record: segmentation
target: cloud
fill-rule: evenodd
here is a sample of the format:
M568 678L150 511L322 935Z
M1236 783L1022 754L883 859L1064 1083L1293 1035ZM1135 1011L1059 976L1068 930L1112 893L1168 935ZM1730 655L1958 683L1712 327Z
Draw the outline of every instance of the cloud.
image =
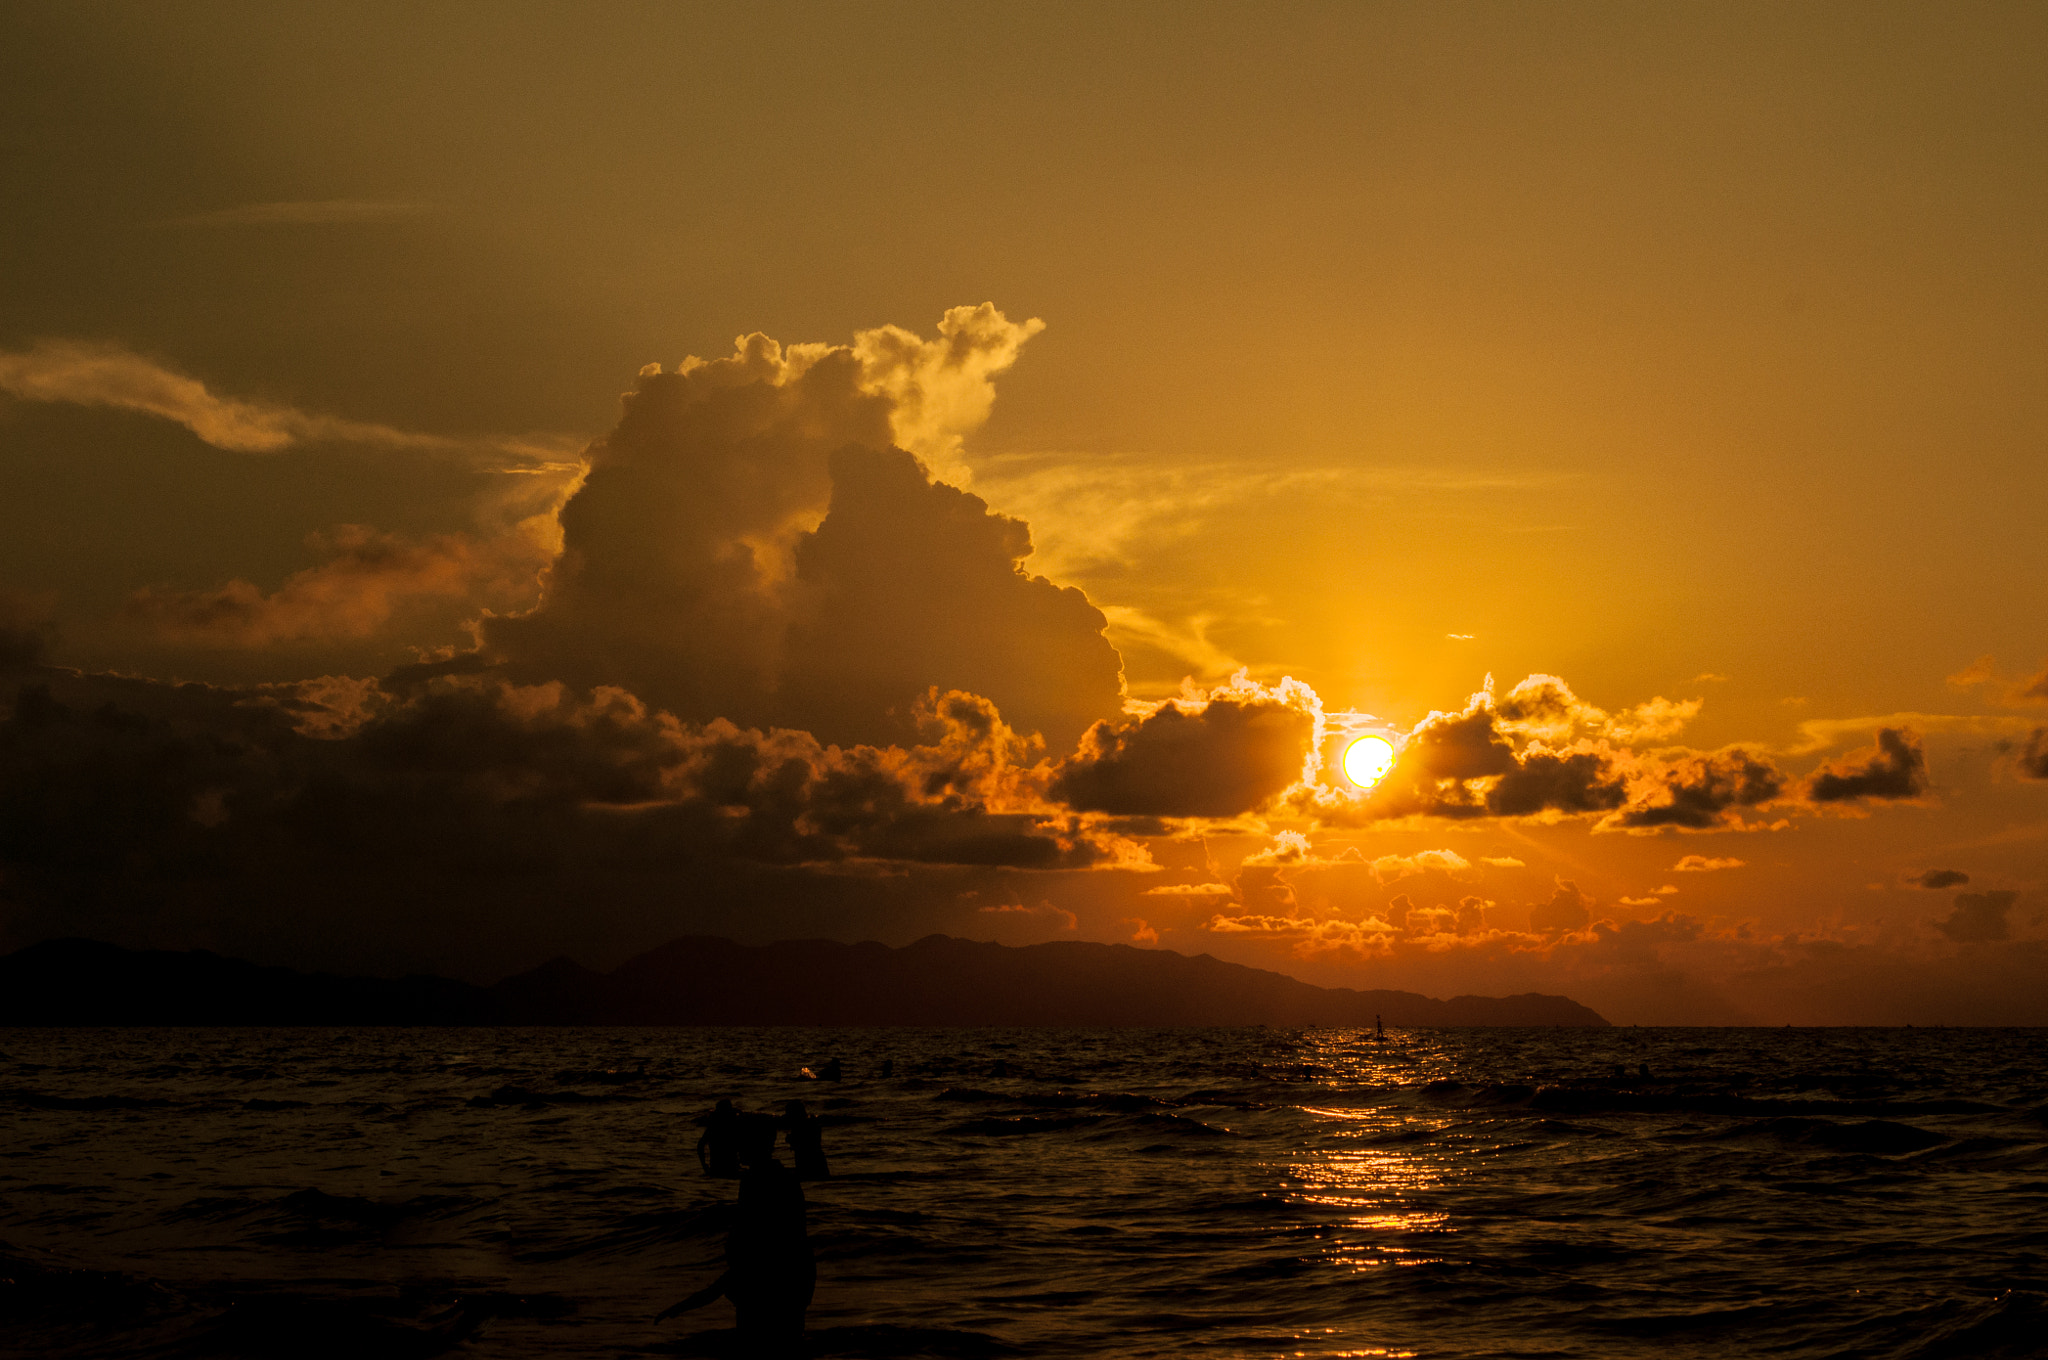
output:
M1996 658L1989 653L1976 658L1969 666L1946 677L1946 683L1955 688L1968 688L1997 681Z
M1142 890L1144 896L1180 897L1192 899L1206 897L1233 897L1236 891L1227 884L1216 882L1205 882L1185 885L1162 885Z
M1481 495L1556 486L1572 474L1516 473L1428 465L1332 466L1280 470L1259 461L1194 463L1128 454L1090 452L1085 458L1063 453L1005 453L974 458L975 485L997 506L1030 519L1041 538L1040 551L1051 575L1070 575L1111 570L1136 562L1142 550L1192 538L1244 513L1248 503L1309 497L1368 505L1428 497Z
M1897 800L1918 798L1926 792L1928 784L1924 751L1918 734L1902 728L1882 728L1876 733L1873 750L1824 767L1815 773L1807 782L1806 795L1817 804L1866 799Z
M2017 679L2002 675L1992 655L1987 654L1978 658L1969 666L1947 678L1947 683L1957 688L1988 687L1998 691L1998 701L2008 706L2021 707L2048 703L2048 667L2033 675Z
M19 352L0 352L0 390L21 399L136 411L182 425L207 444L233 453L270 454L306 444L336 443L513 461L507 471L571 472L575 466L562 440L458 439L300 411L291 407L216 396L204 383L115 345L49 340Z
M1899 712L1881 716L1838 719L1813 719L1800 722L1801 741L1792 748L1792 754L1803 754L1828 749L1851 737L1861 738L1876 729L1887 728L1909 729L1922 734L1934 732L1996 737L2025 731L2036 721L2017 715L1964 715Z
M2036 727L2027 736L2024 742L2012 752L2011 763L2013 770L2022 778L2042 780L2048 780L2048 727Z
M1105 618L1082 593L1024 573L1018 565L1031 552L1027 526L990 512L980 498L927 478L905 452L844 449L829 460L834 489L829 512L818 528L799 541L795 558L798 599L781 657L777 718L844 739L878 741L898 736L907 707L930 684L988 694L1019 726L1039 731L1057 748L1070 748L1090 722L1118 707L1120 660L1103 634Z
M1573 715L1549 707L1560 691L1518 688L1519 699L1508 718L1497 709L1490 689L1474 695L1465 710L1455 713L1432 712L1403 738L1394 769L1361 800L1323 794L1314 801L1318 813L1340 824L1418 815L1462 819L1489 816L1518 817L1550 813L1577 814L1618 808L1627 799L1625 777L1612 750L1600 742L1555 750L1528 736L1532 730L1555 732L1574 726Z
M1284 828L1274 834L1272 845L1245 858L1244 864L1295 865L1317 861L1312 845L1306 833Z
M1507 817L1526 816L1546 812L1573 814L1600 812L1621 806L1627 798L1627 788L1613 754L1602 747L1561 752L1534 749L1521 754L1514 769L1506 773L1486 796L1486 808L1495 815Z
M385 223L413 219L433 211L431 205L417 202L386 200L336 199L280 201L244 204L169 219L164 225L189 228L291 225L339 225Z
M1433 781L1456 783L1501 776L1518 767L1513 743L1497 724L1490 706L1476 699L1472 705L1459 714L1432 713L1411 732L1399 755L1418 775Z
M1883 728L1872 751L1835 763L1796 785L1767 753L1742 743L1708 751L1677 747L1643 750L1629 743L1663 741L1699 707L1657 699L1614 714L1585 703L1558 677L1536 674L1497 697L1490 678L1459 712L1432 712L1398 741L1397 761L1387 777L1368 792L1321 781L1315 768L1289 793L1289 810L1332 827L1355 827L1419 817L1452 819L1598 817L1595 829L1639 834L1765 829L1752 814L1776 804L1789 811L1858 800L1909 800L1927 790L1925 760L1917 733ZM1344 715L1321 715L1325 731L1343 727ZM1782 815L1770 828L1791 825ZM1310 710L1322 714L1311 693Z
M1733 746L1711 753L1693 752L1662 760L1661 767L1642 781L1642 789L1628 807L1603 824L1635 831L1732 829L1743 825L1740 811L1769 803L1785 792L1786 780L1769 758L1749 748Z
M1133 930L1129 937L1132 942L1142 944L1157 944L1160 938L1157 929L1150 925L1145 918L1122 918L1120 924L1132 926Z
M1599 817L1597 828L1648 834L1663 830L1723 830L1749 826L1742 814L1786 796L1788 781L1765 754L1741 745L1706 753L1678 747L1644 753L1622 740L1662 740L1697 710L1698 704L1653 700L1615 714L1584 703L1558 677L1537 674L1497 699L1490 679L1460 712L1431 712L1401 740L1394 770L1369 792L1307 782L1290 797L1290 808L1332 826L1357 826L1417 817L1457 819Z
M1108 635L1122 653L1134 648L1148 648L1165 654L1191 669L1193 674L1203 677L1223 677L1245 668L1236 659L1212 642L1207 633L1216 618L1207 614L1197 615L1176 626L1157 620L1141 610L1128 606L1106 605L1101 608L1108 624Z
M1481 857L1480 863L1490 867L1499 868L1522 868L1526 867L1525 863L1518 858L1510 857Z
M1028 906L1018 903L983 905L976 909L978 913L1000 915L1020 915L1043 918L1051 922L1059 931L1070 932L1077 930L1079 921L1076 913L1056 906L1048 901L1042 901L1035 906Z
M1958 893L1950 916L1933 924L1944 936L1958 943L1982 943L2004 941L2012 938L2008 916L2019 895L2011 890L1995 890L1977 893Z
M1591 921L1592 899L1585 895L1574 882L1560 878L1556 882L1556 890L1548 901L1532 907L1530 913L1532 929L1545 934L1581 930Z
M1249 912L1239 915L1216 914L1201 927L1215 934L1261 936L1291 941L1296 954L1306 956L1331 951L1384 952L1390 938L1401 934L1395 926L1374 917L1357 922L1336 917L1296 916Z
M1673 867L1676 872L1708 873L1744 867L1747 862L1741 859L1732 857L1709 857L1696 854L1689 854L1680 858Z
M34 667L41 663L55 634L47 601L33 598L25 594L0 589L0 672Z
M1410 855L1385 855L1371 861L1371 870L1375 880L1383 884L1432 871L1440 872L1453 879L1475 877L1471 863L1452 850L1422 850Z
M484 622L484 649L522 680L619 685L685 718L800 727L840 743L902 740L916 699L931 685L985 693L1014 721L1067 748L1093 720L1117 709L1120 662L1102 634L1106 620L1083 596L1019 569L1032 547L1025 524L990 512L980 498L931 479L908 452L891 446L902 425L934 449L987 409L975 392L1029 334L987 308L950 311L940 340L917 350L903 331L863 332L852 346L782 345L760 334L740 338L731 357L642 372L616 428L591 448L589 474L561 512L563 547L536 609Z
M277 590L268 593L242 578L205 591L146 586L130 595L126 614L162 640L198 645L251 648L315 640L360 639L378 632L407 602L436 599L468 600L489 595L530 595L534 581L551 556L545 544L522 532L483 542L463 534L441 534L413 541L360 525L342 525L308 540L327 560L291 575Z
M1501 730L1559 745L1579 737L1603 738L1621 744L1666 740L1676 735L1702 709L1701 700L1673 701L1660 697L1612 714L1580 699L1560 677L1544 674L1530 675L1492 705Z
M1970 876L1962 871L1951 869L1928 869L1919 873L1904 876L1903 881L1930 890L1937 890L1964 885L1970 881Z
M808 733L684 723L615 688L580 695L558 684L519 685L470 663L417 667L381 683L341 681L237 691L46 671L20 688L0 728L0 878L9 888L8 934L18 939L61 933L132 939L201 937L276 952L287 938L346 953L373 946L526 963L565 934L628 931L647 944L676 929L658 922L724 891L734 903L814 905L854 891L845 878L874 868L1009 872L1147 865L1141 848L1044 803L1037 750L978 695L930 694L919 710L920 741L890 748L824 746Z
M1076 809L1126 815L1225 817L1256 811L1302 779L1315 751L1319 706L1312 691L1289 680L1269 690L1239 674L1230 684L1216 688L1208 697L1167 700L1127 723L1098 722L1083 736L1079 752L1061 763L1050 787L1051 795Z
M860 366L863 388L888 400L890 427L896 444L917 456L935 475L965 488L972 474L961 458L962 437L986 422L994 401L993 377L1013 365L1024 343L1044 329L1043 320L1010 321L990 303L952 308L938 321L939 338L930 341L900 327L886 326L858 333L852 351Z

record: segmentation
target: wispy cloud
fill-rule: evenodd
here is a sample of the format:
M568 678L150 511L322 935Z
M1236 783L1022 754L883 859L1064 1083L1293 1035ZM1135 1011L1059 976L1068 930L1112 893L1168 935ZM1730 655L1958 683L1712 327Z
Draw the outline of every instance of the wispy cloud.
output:
M212 392L203 382L114 344L49 339L24 351L0 352L0 390L24 400L136 411L182 425L210 446L233 452L268 455L306 444L346 444L474 457L510 464L503 471L568 471L578 466L574 454L581 441L565 437L460 439L299 410L290 406L225 397Z
M356 525L342 525L309 541L327 560L291 575L276 591L266 592L243 578L203 591L150 586L132 593L126 615L162 640L211 647L260 648L282 643L360 639L374 635L404 606L433 599L474 600L481 596L498 603L525 604L552 554L553 517L535 517L489 540L466 534L444 534L413 540Z
M166 219L164 226L183 228L237 227L292 225L340 225L387 223L417 218L433 211L432 205L406 201L349 199L279 201L243 204Z
M1801 740L1791 748L1792 754L1803 754L1832 748L1849 738L1867 738L1873 731L1886 728L1983 736L1995 736L2022 733L2037 723L2037 719L2000 715L1953 715L1901 712L1881 716L1838 719L1810 719L1798 724Z
M1521 473L1415 465L1273 469L1244 461L1173 465L1136 455L1034 453L973 458L976 490L997 510L1023 518L1032 526L1035 549L1030 569L1059 579L1132 560L1136 547L1198 534L1220 515L1250 500L1289 495L1370 499L1434 494L1447 496L1524 491L1559 485L1575 474L1547 472Z
M1216 620L1209 614L1197 615L1178 627L1155 618L1139 609L1116 605L1102 605L1101 609L1108 621L1108 636L1121 652L1128 652L1134 645L1153 648L1189 665L1192 674L1205 679L1226 676L1238 670L1242 663L1214 643L1207 633Z

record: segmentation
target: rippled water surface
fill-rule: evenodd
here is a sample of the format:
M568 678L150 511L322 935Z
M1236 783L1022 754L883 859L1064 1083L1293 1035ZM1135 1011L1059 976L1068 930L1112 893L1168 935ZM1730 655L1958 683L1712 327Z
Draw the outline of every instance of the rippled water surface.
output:
M856 1356L2032 1356L2048 1354L2048 1031L1465 1030L1388 1033L1248 1031L364 1030L0 1030L0 1354L28 1356L544 1357L735 1353L726 1303L657 1325L653 1314L718 1274L733 1187L696 1169L697 1120L718 1096L767 1111L796 1096L825 1116L834 1177L806 1187L820 1282L808 1322L814 1354ZM836 1055L846 1080L806 1082L799 1071Z

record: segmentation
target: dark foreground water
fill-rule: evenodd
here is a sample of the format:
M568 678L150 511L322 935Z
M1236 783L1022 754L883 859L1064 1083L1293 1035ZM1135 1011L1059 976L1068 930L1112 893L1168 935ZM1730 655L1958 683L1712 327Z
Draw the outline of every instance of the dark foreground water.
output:
M808 1322L814 1354L853 1356L2039 1356L2048 1350L2048 1031L1401 1031L1383 1041L1344 1031L0 1030L0 1353L11 1356L512 1357L733 1354L725 1302L661 1325L652 1316L718 1273L733 1186L698 1174L695 1119L720 1095L757 1110L800 1096L825 1115L835 1178L807 1187L820 1282ZM798 1070L837 1055L847 1079L808 1083Z

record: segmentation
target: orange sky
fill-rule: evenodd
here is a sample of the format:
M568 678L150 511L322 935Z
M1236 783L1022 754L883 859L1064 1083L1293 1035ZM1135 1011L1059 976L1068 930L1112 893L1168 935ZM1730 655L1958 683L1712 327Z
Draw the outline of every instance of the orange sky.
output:
M0 845L0 944L67 932L337 966L504 972L560 950L599 964L676 934L1118 939L1264 964L1319 982L1448 991L1562 990L1621 1022L2048 1022L2048 719L2043 351L2048 21L2032 6L1036 6L1017 14L909 4L878 9L365 5L313 16L271 7L19 4L0 17L0 665L0 788L16 827ZM1372 727L1405 747L1394 774L1367 798L1331 773L1340 733Z

